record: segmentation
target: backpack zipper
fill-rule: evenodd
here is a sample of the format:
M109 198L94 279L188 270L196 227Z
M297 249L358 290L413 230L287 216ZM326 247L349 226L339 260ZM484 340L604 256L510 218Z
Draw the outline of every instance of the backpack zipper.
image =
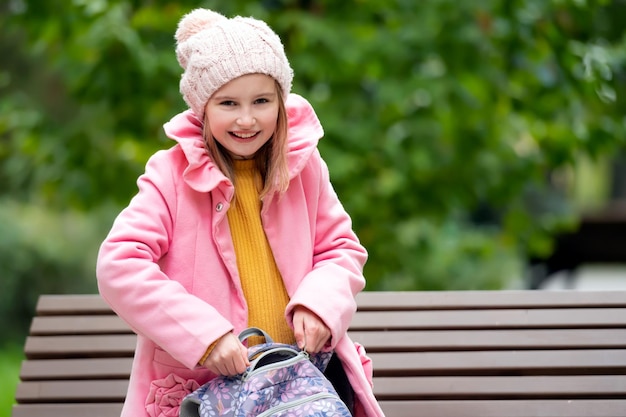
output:
M278 413L283 411L297 406L303 404L325 398L329 398L338 399L337 396L329 392L322 392L310 396L282 404L275 407L271 408L260 414L256 417L270 417Z
M308 354L303 351L297 353L297 355L291 358L287 359L277 362L262 366L251 371L246 371L243 375L241 380L246 381L258 373L270 370L286 367L303 360L304 359L308 359Z

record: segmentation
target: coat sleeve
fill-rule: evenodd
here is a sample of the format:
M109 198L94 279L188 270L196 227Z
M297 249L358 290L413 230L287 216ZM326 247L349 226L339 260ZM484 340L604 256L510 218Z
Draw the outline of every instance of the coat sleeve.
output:
M190 368L194 367L212 342L232 329L232 325L209 304L190 293L182 283L171 279L161 270L159 262L167 254L171 239L177 202L175 190L177 186L171 153L159 152L148 161L145 173L137 180L139 191L129 204L118 216L99 250L96 269L99 292L112 309L138 333L145 336L167 351L176 359Z
M363 268L367 259L367 251L360 243L352 228L351 218L345 210L331 184L328 169L317 150L312 157L314 162L312 166L318 168L316 196L317 200L317 209L313 216L314 224L312 228L314 240L312 269L302 280L293 294L287 309L287 316L291 319L294 306L303 305L319 316L331 331L331 348L346 334L357 307L355 297L365 286L365 280L363 276Z

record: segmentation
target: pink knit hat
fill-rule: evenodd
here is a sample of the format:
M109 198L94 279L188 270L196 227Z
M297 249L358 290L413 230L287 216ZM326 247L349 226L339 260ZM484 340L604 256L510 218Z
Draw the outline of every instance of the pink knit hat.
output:
M283 99L290 93L293 76L293 71L287 59L280 39L265 22L252 18L236 17L229 19L218 13L205 9L194 9L180 20L175 36L177 42L176 53L178 61L184 70L180 82L180 90L186 103L197 116L202 118L206 104L214 92L230 81L243 75L254 73L261 73L271 76L278 81L282 89Z

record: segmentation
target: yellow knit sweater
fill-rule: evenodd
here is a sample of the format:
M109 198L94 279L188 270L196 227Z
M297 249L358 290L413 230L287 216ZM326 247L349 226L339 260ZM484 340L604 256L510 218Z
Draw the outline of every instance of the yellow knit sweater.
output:
M276 265L273 254L263 229L260 215L261 205L259 194L262 184L261 176L255 166L254 160L234 160L235 179L235 198L227 214L236 255L238 268L244 295L248 305L248 326L264 329L276 342L287 343L295 343L293 332L287 323L284 317L285 308L289 300L281 275ZM249 338L249 345L261 342L261 338Z
M261 204L259 192L262 187L262 180L253 160L234 160L234 166L236 182L235 187L235 197L227 215L235 251L242 288L248 305L248 326L261 328L269 334L275 342L295 344L295 338L284 317L285 308L290 300L262 226L260 214ZM215 341L207 350L198 363L203 364L216 344ZM260 343L264 340L259 337L249 337L248 346Z

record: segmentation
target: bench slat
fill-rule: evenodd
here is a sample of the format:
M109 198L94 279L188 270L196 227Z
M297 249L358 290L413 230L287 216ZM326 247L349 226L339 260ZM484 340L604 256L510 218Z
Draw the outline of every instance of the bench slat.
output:
M579 328L598 327L602 328L626 326L626 317L622 309L608 308L587 309L573 308L565 309L520 309L474 310L465 311L453 310L417 311L375 311L357 312L349 328L353 330L444 329L534 328Z
M112 379L129 378L132 364L132 358L128 357L127 358L61 359L26 360L22 364L20 372L20 379L23 381L65 379Z
M60 316L42 316L33 318L30 329L30 335L57 335L100 334L129 334L133 332L128 325L117 315L107 315L96 316L82 315Z
M620 373L626 375L626 350L622 349L608 350L568 350L546 351L539 350L527 351L516 350L504 351L413 352L375 353L369 354L373 362L375 376L412 375L465 375L469 373L476 375L514 374L527 375L586 374Z
M611 308L601 309L575 309L545 309L525 310L521 309L481 310L460 311L456 310L423 311L357 312L351 325L351 330L386 330L431 329L485 329L494 328L498 329L513 328L605 328L626 326L626 315L622 314L623 310ZM85 315L45 316L35 317L31 323L30 335L42 335L131 333L131 330L126 323L117 316L111 315L93 316Z
M36 306L36 312L38 316L65 314L111 314L111 309L99 294L89 294L61 295L52 294L50 295L41 295Z
M49 337L31 336L27 337L25 345L25 354L28 359L44 358L57 358L83 356L88 357L132 356L136 345L136 335L100 335L78 336L53 336Z
M414 292L392 291L365 291L357 295L357 302L360 310L401 310L434 309L525 308L586 307L626 307L623 291L576 291L572 290L546 291L512 291L430 291ZM83 314L88 311L94 314L105 314L111 311L110 308L98 294L77 294L75 295L44 295L40 296L36 309L38 315L61 314Z
M474 401L414 401L380 401L381 406L388 417L414 417L418 416L441 417L461 416L466 417L608 417L621 416L626 408L626 400L544 400L522 401L518 400ZM122 407L120 403L90 403L88 415L84 404L24 404L14 405L12 417L86 417L119 417Z
M626 349L609 350L530 351L503 351L483 352L479 351L445 352L417 352L373 353L369 355L374 363L375 376L426 375L465 375L469 373L487 375L514 373L525 375L558 374L626 373ZM128 378L132 363L132 358L65 359L25 360L22 365L20 379L24 381L64 379L105 379Z
M360 310L383 310L387 311L402 310L441 309L473 309L496 308L523 308L590 307L626 307L626 300L624 296L624 291L579 291L569 290L547 291L521 291L511 290L509 291L431 291L401 292L389 291L373 292L365 291L357 294L357 302Z
M122 403L90 403L87 408L84 404L22 404L14 405L12 413L12 417L119 417L122 409Z
M360 332L349 332L351 337L365 346L369 352L394 351L482 350L539 349L626 348L626 329L551 329L544 330L467 331L463 330L435 331ZM86 356L110 356L115 355L132 356L135 347L136 335L121 335L52 336L29 336L26 341L25 352L27 358L32 359L48 357L52 358Z
M626 409L626 399L614 400L575 400L498 400L465 400L423 401L416 400L406 401L380 401L381 407L388 417L417 417L421 416L428 417L614 417L623 416Z
M626 398L626 375L607 375L593 376L559 376L497 377L486 376L424 377L383 377L377 378L374 384L374 392L379 399L427 398L431 399L442 398L463 398L467 399L498 398L504 397L509 398L591 398L595 396L607 398Z
M564 349L581 348L626 348L626 329L534 329L532 330L496 330L492 331L484 330L470 331L466 330L430 331L384 331L379 332L353 331L348 332L352 339L361 343L371 352L386 351L463 350L531 349L551 349L560 348Z
M414 398L435 399L450 398L454 399L521 398L591 398L595 397L614 398L626 396L626 375L612 376L546 376L512 377L485 376L481 377L382 377L375 379L374 392L379 400L397 400ZM90 402L123 401L128 384L128 379L118 380L55 381L28 381L20 383L16 391L16 397L19 402L74 402L81 401Z
M16 391L16 398L18 402L89 402L120 402L125 398L128 385L128 379L121 379L119 380L96 380L74 381L28 381L18 384Z

